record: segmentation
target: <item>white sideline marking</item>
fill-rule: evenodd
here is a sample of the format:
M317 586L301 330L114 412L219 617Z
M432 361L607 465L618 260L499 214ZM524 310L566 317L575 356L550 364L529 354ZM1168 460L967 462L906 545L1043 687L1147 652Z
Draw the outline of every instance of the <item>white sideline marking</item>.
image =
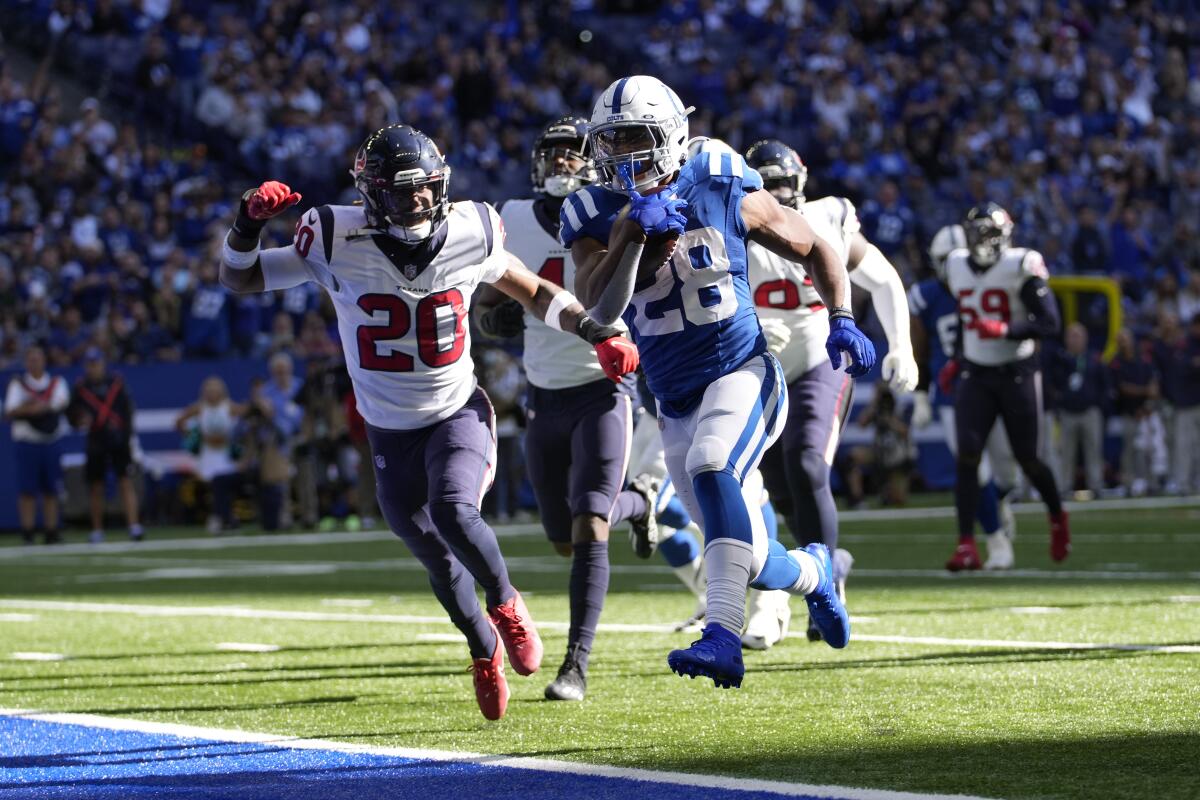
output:
M416 636L417 641L439 642L460 643L464 640L460 634L440 633L421 633Z
M0 622L30 622L35 621L38 619L37 615L22 613L0 613Z
M955 639L940 637L931 637L888 635L853 634L850 640L867 642L977 647L1015 648L1037 650L1107 650L1186 654L1200 654L1200 645L1111 644L1105 643L1086 643L1019 641L982 639ZM789 636L804 634L789 634Z
M182 606L35 600L16 600L0 599L0 607L116 614L131 614L141 616L238 618L246 619L403 624L451 624L447 617L391 614L363 614L262 609L233 606ZM965 639L887 635L854 634L851 639L864 642L1036 649L1050 649L1121 650L1170 653L1200 653L1200 645L1119 644L1024 641L1018 640ZM670 634L675 632L673 624L635 624L601 623L598 627L601 632ZM537 621L538 627L545 630L566 631L570 623L559 621ZM788 636L805 636L801 631Z
M400 747L384 747L280 735L107 717L87 714L49 713L0 708L0 715L57 724L72 725L109 730L119 730L234 743L258 743L299 750L319 750L438 762L464 763L574 775L584 775L665 784L719 789L731 792L764 792L790 797L834 798L838 800L988 800L977 796L929 794L823 785L813 785L722 776L660 771L545 759Z
M365 608L374 605L374 600L367 598L325 598L320 601L322 606L358 608Z
M942 569L887 569L855 568L852 573L858 577L915 578L933 578L949 580L990 579L994 580L1013 579L1095 580L1138 581L1188 580L1200 579L1200 571L1180 572L1152 571L1137 572L1098 570L1022 569L1000 570L982 570L967 572L952 573Z
M1173 602L1186 603L1200 603L1200 595L1176 595L1167 598Z
M68 660L65 654L49 652L23 651L18 651L10 653L10 660L17 661L46 662L54 662Z
M1065 610L1060 607L1038 606L1032 606L1022 607L1012 607L1010 611L1017 614L1030 615L1041 615L1061 613Z
M262 643L220 642L215 645L215 649L219 651L257 653L268 653L280 651L282 648L278 645Z

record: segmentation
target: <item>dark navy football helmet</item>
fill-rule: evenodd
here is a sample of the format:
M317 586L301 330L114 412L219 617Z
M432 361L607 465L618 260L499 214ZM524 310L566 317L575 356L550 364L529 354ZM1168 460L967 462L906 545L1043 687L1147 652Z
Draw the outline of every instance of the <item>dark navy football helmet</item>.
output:
M363 198L369 226L381 229L402 240L415 243L426 239L436 231L445 219L449 208L448 185L451 171L437 145L425 134L409 125L396 124L383 128L371 135L358 150L352 172L356 187ZM425 208L414 199L414 194L423 186L430 186L433 195L431 207Z
M969 210L963 222L963 228L972 266L978 269L987 269L997 263L1011 244L1014 225L1011 217L1007 211L997 203L989 201Z
M540 197L565 198L583 186L595 181L596 173L593 163L587 152L587 120L577 117L564 116L550 123L541 131L534 143L531 155L531 181L534 193Z
M782 204L797 208L805 201L804 190L808 175L808 170L795 150L778 139L765 139L754 143L747 151L745 156L747 164L758 172L763 180L764 188L777 198Z

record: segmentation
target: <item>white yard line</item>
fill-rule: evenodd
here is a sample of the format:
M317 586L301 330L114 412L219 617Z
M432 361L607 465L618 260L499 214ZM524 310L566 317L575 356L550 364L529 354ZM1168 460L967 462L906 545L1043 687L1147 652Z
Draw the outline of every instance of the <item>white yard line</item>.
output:
M281 748L372 755L423 761L475 764L486 767L499 767L574 775L581 775L724 790L733 793L749 792L772 793L787 797L835 798L839 800L986 800L980 797L905 792L824 785L813 785L722 776L671 772L546 759L399 747L383 747L316 739L305 739L281 735L117 718L85 714L45 713L0 708L0 716L15 717L49 723L235 743L259 743Z
M9 659L15 661L42 662L55 662L67 660L68 656L62 653L27 651L10 652Z
M219 651L253 653L268 653L280 651L282 647L274 644L258 643L230 642L220 642L215 645L215 649Z
M159 617L209 617L213 618L329 622L350 622L380 624L451 624L446 617L392 614L363 614L251 608L238 606L183 606L38 600L0 599L0 607L49 611L78 612ZM1073 650L1121 650L1183 654L1200 653L1200 645L1054 642L1011 640L854 634L851 639L861 642L911 644L963 647L988 647L1037 650L1046 649ZM601 623L598 629L603 632L667 634L674 633L674 626L668 623L652 624ZM539 629L565 631L570 627L566 621L537 621ZM801 632L790 636L803 636Z

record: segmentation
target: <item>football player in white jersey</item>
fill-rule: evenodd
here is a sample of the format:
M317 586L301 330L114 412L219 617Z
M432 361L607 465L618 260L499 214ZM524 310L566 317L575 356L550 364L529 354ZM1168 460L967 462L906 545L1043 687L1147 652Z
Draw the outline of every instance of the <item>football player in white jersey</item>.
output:
M822 541L831 551L839 591L842 595L852 559L847 551L838 548L838 519L829 479L839 437L851 406L854 383L846 373L832 370L824 343L829 333L829 313L802 265L779 256L753 242L747 248L750 286L760 323L783 368L789 395L788 415L782 438L764 455L762 468L772 500L781 508L800 546ZM808 200L803 193L809 172L794 149L779 140L767 139L751 145L745 159L762 176L765 189L784 205L799 211L819 235L834 247L852 282L868 291L889 345L881 364L883 378L895 392L912 392L918 380L918 367L913 356L905 291L898 273L878 249L863 236L852 202L839 196ZM754 649L767 649L786 633L789 613L786 593L765 593L751 592L751 611L742 643ZM821 634L809 618L808 639L817 641Z
M914 398L912 426L923 429L932 422L935 408L943 429L947 445L952 455L957 453L953 397L940 391L934 378L953 355L959 335L957 302L946 286L946 260L951 252L967 245L961 224L942 227L931 240L929 253L934 275L912 285L908 295L914 351L922 368L920 380ZM979 475L980 492L977 517L986 535L988 557L982 568L989 570L1011 569L1014 563L1013 542L1015 535L1015 518L1006 496L1017 486L1018 469L1001 419L988 435Z
M484 286L474 302L479 326L485 334L506 338L523 332L523 361L529 385L525 442L526 464L546 534L558 553L572 558L569 583L570 619L566 654L555 680L544 690L547 700L584 700L588 663L609 582L609 526L629 520L636 553L648 558L656 540L653 508L655 489L645 481L634 481L634 489L622 491L629 461L632 432L632 379L618 384L608 380L591 347L576 336L550 327L493 287ZM536 139L532 152L531 181L535 198L504 201L499 210L508 235L506 248L550 283L574 290L575 267L571 252L558 241L558 218L564 198L594 179L594 169L584 151L587 121L566 116L547 125Z
M1056 304L1047 283L1048 273L1040 252L1011 246L1013 223L1008 212L993 202L970 209L963 224L967 247L951 252L946 261L947 285L957 301L960 333L956 355L942 368L938 386L948 394L955 378L960 378L955 397L957 451L955 496L958 522L959 543L947 566L948 570L979 569L980 560L973 534L979 493L978 469L985 444L997 417L1002 417L1016 461L1048 507L1050 523L1050 556L1056 563L1066 559L1071 548L1067 513L1063 510L1057 484L1050 468L1039 458L1042 414L1042 376L1037 357L1037 340L1056 334L1061 324Z
M543 647L522 598L511 583L493 531L481 518L478 505L491 483L495 464L494 413L474 375L466 317L473 292L481 282L492 283L553 326L574 331L594 345L607 374L616 380L637 367L637 350L614 328L603 328L587 317L573 295L527 271L504 247L504 227L497 213L488 204L448 201L449 168L434 142L408 125L392 125L371 135L358 151L352 171L362 206L319 206L302 214L292 246L259 251L261 228L301 198L282 183L269 181L246 193L222 253L221 282L235 292L272 291L315 281L329 295L336 311L346 363L371 444L380 506L393 532L403 539L426 568L435 595L469 643L478 706L488 720L502 717L509 699L500 643L515 671L526 676L539 669ZM484 590L488 615L483 615L474 591L476 580Z

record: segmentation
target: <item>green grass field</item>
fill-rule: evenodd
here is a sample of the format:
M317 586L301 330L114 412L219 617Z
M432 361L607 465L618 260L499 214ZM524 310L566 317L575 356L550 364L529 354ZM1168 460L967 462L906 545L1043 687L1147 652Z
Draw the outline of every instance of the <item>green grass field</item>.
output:
M503 722L485 722L474 703L465 648L430 594L422 571L398 540L367 535L164 540L185 532L161 533L142 547L0 549L0 707L89 713L365 743L545 757L648 768L823 784L1010 798L1200 798L1200 508L1171 509L1082 511L1074 515L1075 553L1063 568L1048 562L1044 516L1023 514L1017 544L1019 571L1011 576L946 576L939 569L953 543L949 518L874 519L843 524L843 543L857 558L849 589L856 639L840 653L794 636L766 654L748 654L744 688L732 692L673 676L666 667L665 653L695 636L655 630L604 629L593 652L588 699L582 704L554 704L542 700L543 685L554 676L565 643L567 561L554 556L538 531L504 529L503 549L547 641L544 671L526 679L509 672L514 697ZM604 623L665 626L689 615L693 603L661 561L634 560L621 540L613 548L615 567ZM274 644L276 652L228 652L220 643ZM58 662L14 661L13 653L62 653Z

